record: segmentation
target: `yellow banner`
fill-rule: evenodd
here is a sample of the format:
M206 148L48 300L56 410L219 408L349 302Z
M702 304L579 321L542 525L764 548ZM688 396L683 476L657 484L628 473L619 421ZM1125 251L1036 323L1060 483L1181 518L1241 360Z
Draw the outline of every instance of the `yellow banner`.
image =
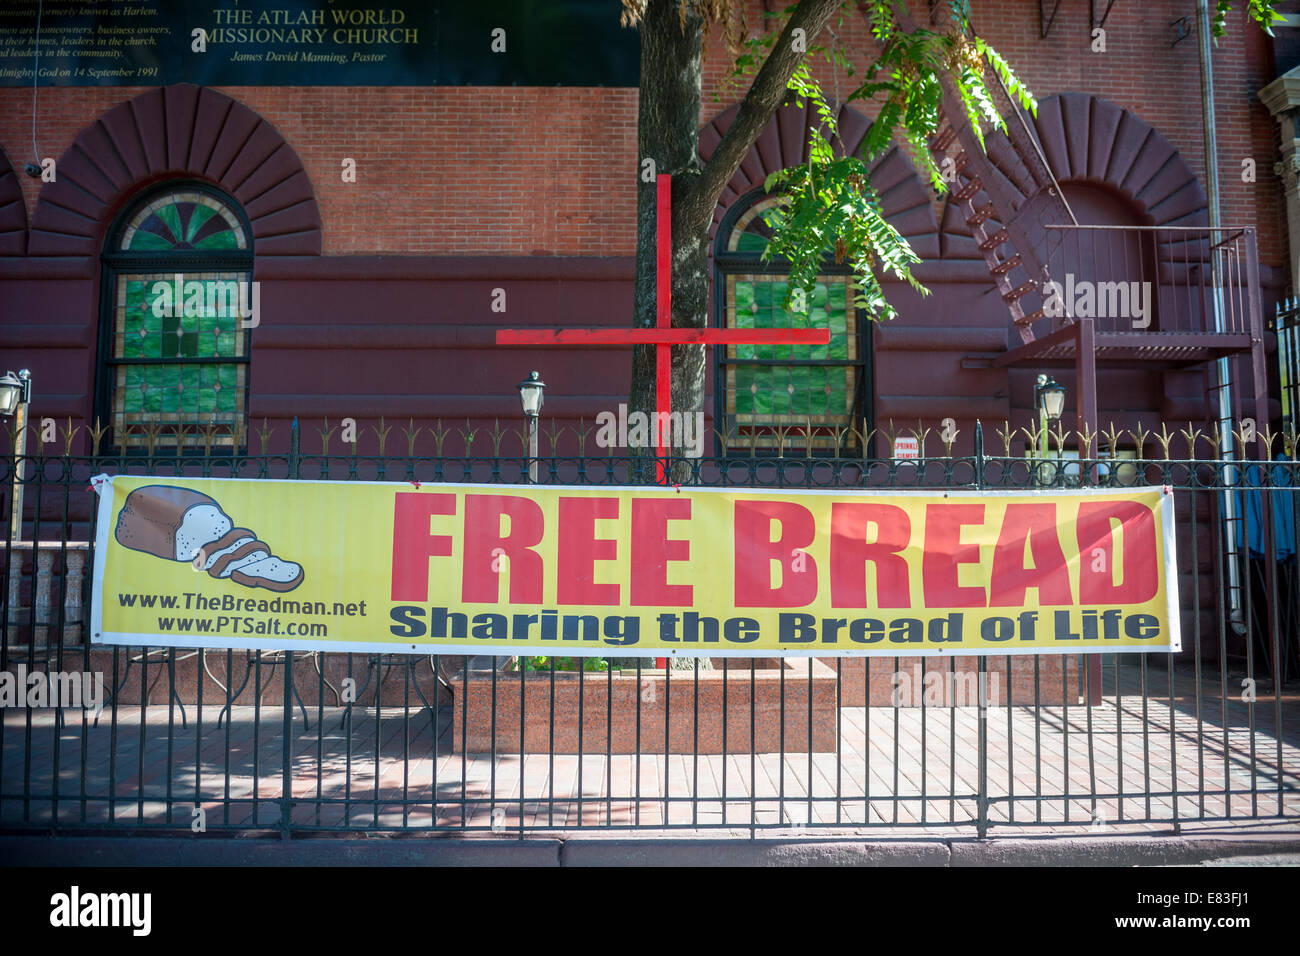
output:
M1160 488L1025 492L907 492L525 486L164 478L100 477L92 621L94 643L408 653L648 656L1067 653L1180 649L1171 492Z

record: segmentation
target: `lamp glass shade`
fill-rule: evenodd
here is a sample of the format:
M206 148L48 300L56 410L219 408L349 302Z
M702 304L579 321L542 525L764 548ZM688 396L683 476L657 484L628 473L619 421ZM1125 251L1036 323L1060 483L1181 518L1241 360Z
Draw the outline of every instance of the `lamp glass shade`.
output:
M8 416L13 415L22 399L24 389L24 383L10 371L0 378L0 415Z
M1050 380L1049 383L1040 389L1040 402L1043 410L1049 420L1056 421L1060 419L1064 410L1066 391L1065 387Z
M532 371L528 378L518 384L518 388L524 413L528 417L533 417L539 414L543 401L543 393L546 386L538 372Z

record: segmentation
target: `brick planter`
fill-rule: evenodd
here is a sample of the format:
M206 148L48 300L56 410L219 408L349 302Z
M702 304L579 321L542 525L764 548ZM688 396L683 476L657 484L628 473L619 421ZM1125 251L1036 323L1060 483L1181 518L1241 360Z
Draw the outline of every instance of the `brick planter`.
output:
M871 659L868 682L866 657L827 658L822 660L833 671L841 671L840 697L842 706L865 706L869 697L871 706L892 706L897 686L900 706L953 706L976 706L978 702L978 676L979 658L973 656L876 658ZM1084 703L1087 690L1086 664L1080 667L1080 654L1013 655L1008 676L1007 656L988 657L986 684L989 706L1006 706L1009 697L1013 706L1034 704L1034 660L1038 660L1038 703L1054 705ZM1094 703L1100 702L1100 681L1094 679ZM895 680L895 659L902 677Z
M713 659L715 670L698 672L698 699L693 671L673 671L670 679L660 670L606 673L555 672L553 707L550 672L498 674L495 689L495 734L493 730L493 685L490 673L470 673L463 696L457 681L452 747L468 752L548 753L553 732L556 753L578 753L580 702L583 753L604 753L608 742L611 753L749 753L751 749L751 688L753 705L753 750L764 754L782 750L782 686L784 682L784 751L808 753L810 729L813 752L835 752L837 743L837 704L834 672L816 658L730 658L724 675L722 658ZM521 709L523 716L523 745L521 749Z

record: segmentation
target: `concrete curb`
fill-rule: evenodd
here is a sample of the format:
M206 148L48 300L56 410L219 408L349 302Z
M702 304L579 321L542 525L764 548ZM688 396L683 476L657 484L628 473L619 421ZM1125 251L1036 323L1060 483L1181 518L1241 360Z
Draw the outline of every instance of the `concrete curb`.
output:
M557 867L562 840L541 838L522 842L484 839L299 839L295 840L220 838L191 839L168 837L17 837L0 837L0 859L5 865L32 866L142 867L159 866L468 866Z
M1166 866L1190 865L1217 858L1300 852L1300 832L1288 835L1243 834L1239 836L1160 836L1012 838L988 840L951 840L951 867L1037 866Z
M1010 838L986 840L777 839L659 838L629 839L591 837L505 839L399 838L244 839L219 837L198 839L142 836L0 836L0 862L9 866L434 866L692 866L1135 866L1188 865L1212 860L1300 853L1300 834L1283 834Z
M948 866L951 851L945 841L797 840L718 840L714 839L648 840L578 839L565 840L560 850L560 865L569 866L818 866Z

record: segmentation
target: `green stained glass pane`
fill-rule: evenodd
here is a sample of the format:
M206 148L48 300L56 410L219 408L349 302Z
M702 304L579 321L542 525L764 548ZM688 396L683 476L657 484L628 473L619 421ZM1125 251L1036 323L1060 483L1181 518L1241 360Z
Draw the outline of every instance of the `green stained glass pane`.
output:
M239 221L232 211L223 207L219 210L211 205L212 198L193 190L174 192L162 203L152 202L138 210L129 222L126 232L130 237L125 247L132 251L160 251L172 249L230 250L247 248L242 229L231 224Z
M830 374L835 370L825 367L809 368L810 373L816 373L809 376L808 385L808 405L810 414L821 416L825 415L832 411L827 390Z
M180 327L181 319L176 316L163 315L160 319L161 328L160 351L160 357L167 358L175 358L180 352Z
M203 366L200 370L198 395L197 399L199 412L206 416L218 410L218 398L219 392L214 391L212 387L217 381L217 367Z
M752 328L755 308L755 284L748 281L736 281L735 286L736 313L734 317L734 326L742 328Z
M201 226L216 213L211 207L199 204L193 207L186 229L185 240L192 243Z
M119 289L123 294L124 303L116 312L117 330L121 335L120 356L129 358L142 357L147 354L147 337L142 337L140 333L144 326L145 310L143 299L144 282L130 280L119 280Z
M160 383L161 395L161 410L168 413L175 413L180 411L180 393L177 387L181 380L182 369L177 366L167 366L159 369L162 374Z
M151 357L158 358L162 357L163 318L153 314L152 309L145 312L142 318L142 323L144 335L141 336L143 357ZM138 331L129 334L139 335Z
M824 329L828 327L828 316L823 308L813 308L809 316L809 328ZM813 345L807 347L807 357L811 359L823 360L830 357L830 348L826 345Z
M134 235L128 248L132 251L152 251L167 250L173 247L173 243L164 238L153 233L142 230L138 230Z
M737 280L734 285L735 293L735 313L731 318L731 327L749 329L754 327L755 299L755 286L754 282ZM742 359L752 359L754 355L754 347L749 344L742 344L735 347L735 357Z
M180 223L180 218L174 203L160 208L156 210L156 214L171 232L173 236L181 236L183 232Z
M195 241L193 245L197 249L207 250L224 249L237 249L238 245L235 235L228 229L221 232L215 233Z
M164 375L165 369L157 366L146 366L138 369L141 379L141 386L143 394L143 411L147 413L157 413L163 410Z
M199 396L201 392L201 366L184 366L179 369L179 382L178 386L179 394L179 410L192 413L197 412L199 405Z
M768 243L766 239L761 236L751 232L746 232L739 237L736 244L736 252L749 253L759 255L764 251Z
M211 340L217 328L223 323L231 320L217 314L217 310L213 309L210 313L207 309L202 316L195 317L193 321L193 327L197 333Z
M237 387L237 366L231 365L222 365L217 367L218 375L214 388L219 387L217 394L217 409L222 412L233 413L237 411L239 398Z
M123 386L122 397L123 409L127 415L138 414L144 410L144 397L139 387L144 377L140 374L143 370L139 367L126 367L119 370L119 379Z
M828 308L828 323L829 327L833 333L845 333L847 330L847 313L842 306L829 305Z
M791 367L784 376L786 387L786 399L788 403L788 410L790 414L801 415L806 414L808 398L807 380L810 369L806 367Z
M222 357L231 357L236 355L236 333L232 331L223 331L214 337L216 344L211 355Z

